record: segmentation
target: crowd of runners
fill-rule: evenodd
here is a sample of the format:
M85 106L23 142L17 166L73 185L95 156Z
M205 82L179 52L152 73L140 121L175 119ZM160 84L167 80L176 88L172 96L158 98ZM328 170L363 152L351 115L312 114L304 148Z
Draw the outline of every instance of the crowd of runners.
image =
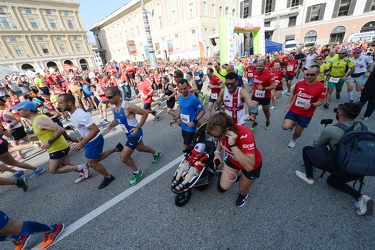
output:
M234 184L225 177L234 173L239 181L240 192L235 204L240 207L245 204L250 187L260 175L262 164L262 156L256 145L252 131L258 127L257 114L261 109L266 119L265 130L270 129L270 112L286 112L281 129L295 131L287 146L294 148L303 131L307 128L317 106L329 107L332 94L337 99L341 99L341 91L346 83L348 97L344 102L353 103L359 101L363 107L368 104L362 119L367 122L375 108L374 87L364 85L374 70L374 44L363 43L340 46L336 48L324 47L263 55L241 57L230 63L221 65L218 58L205 58L182 60L173 62L159 61L159 66L153 69L148 66L135 65L129 61L109 63L96 69L61 72L55 68L36 73L32 79L24 74L8 74L0 85L0 162L0 170L12 172L12 179L0 178L0 185L14 185L28 191L28 179L36 178L47 170L33 165L32 157L26 164L23 151L34 147L49 153L48 171L52 174L75 172L79 174L74 182L79 183L91 177L92 168L104 177L98 189L106 188L115 178L100 162L118 151L120 160L133 171L129 184L134 185L139 182L143 173L131 156L134 150L150 154L151 163L157 163L162 153L144 144L142 128L148 116L152 115L155 121L163 122L160 115L164 105L170 118L166 124L177 124L181 127L183 147L190 148L198 126L207 120L207 132L218 141L214 159L221 161L222 151L227 152L217 190L224 192ZM5 215L0 224L0 240L12 240L18 249L22 249L30 235L36 232L44 232L48 236L39 249L52 245L63 229L63 224L50 225L26 223L24 228L16 221L10 219ZM127 143L119 143L103 153L104 139L98 126L103 125L109 133L117 124L123 129ZM84 149L87 162L80 164L70 162L69 150L78 152ZM285 88L288 98L286 107L279 107L278 100ZM90 114L97 111L102 119L97 126ZM175 179L172 185L181 190L184 186ZM71 136L70 130L76 130L80 136L76 138ZM26 168L33 171L29 177L24 177ZM298 177L308 182L305 176L296 173ZM135 99L142 101L142 106L136 105ZM108 110L113 114L113 119L108 119ZM295 78L299 80L293 88L292 82ZM246 121L252 122L248 129L245 125ZM70 147L68 141L74 142Z

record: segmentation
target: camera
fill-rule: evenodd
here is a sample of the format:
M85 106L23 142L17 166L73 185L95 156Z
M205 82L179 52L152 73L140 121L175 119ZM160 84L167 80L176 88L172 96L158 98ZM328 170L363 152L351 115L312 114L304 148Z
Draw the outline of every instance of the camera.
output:
M332 124L333 120L334 119L322 119L320 123L320 124L329 125L327 124Z

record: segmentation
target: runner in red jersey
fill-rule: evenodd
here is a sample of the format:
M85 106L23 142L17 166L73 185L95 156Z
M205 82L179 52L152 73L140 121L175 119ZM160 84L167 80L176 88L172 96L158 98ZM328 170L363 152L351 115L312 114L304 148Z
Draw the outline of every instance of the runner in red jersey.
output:
M270 68L268 69L273 70L274 66L275 63L279 63L283 60L281 60L278 52L275 52L274 54L274 58L271 62L270 64Z
M254 85L252 95L252 106L250 110L250 115L248 119L253 122L251 129L252 131L256 128L258 124L256 120L256 117L258 113L257 105L262 105L262 109L265 115L266 119L266 127L267 131L270 127L270 112L269 107L270 109L271 95L271 90L276 88L276 84L274 76L270 71L265 69L265 60L262 59L257 61L256 70L254 74Z
M224 87L224 84L222 80L214 74L214 70L212 68L208 68L207 71L207 75L210 81L208 85L208 89L209 89L211 93L210 94L208 108L208 117L210 117L212 112L212 108L214 105L222 88ZM215 110L219 109L217 108L219 107L215 107Z
M152 88L152 85L149 79L143 79L142 75L136 74L135 77L135 82L137 85L139 92L137 98L140 98L143 103L143 109L154 116L155 116L155 120L159 122L160 118L156 113L157 112L151 109L152 102L152 98L154 91Z
M255 73L256 67L252 64L254 63L250 60L248 63L248 65L245 69L245 76L248 82L249 89L249 93L251 93L253 89L254 75L254 71Z
M219 192L223 193L233 185L238 178L239 180L239 190L240 192L236 201L237 207L242 207L246 201L250 187L260 175L262 163L262 156L256 145L253 134L248 128L243 125L235 124L231 117L224 112L219 112L212 115L207 124L207 132L213 136L218 141L214 155L214 161L222 161L220 154L223 149L228 155L224 160L224 166L217 187Z
M295 130L291 140L287 146L291 148L294 148L296 144L296 140L300 137L303 131L309 124L311 120L315 110L318 106L322 105L324 99L326 95L327 90L325 85L317 80L317 78L320 73L320 69L318 65L313 65L305 72L306 80L302 80L297 83L294 89L291 93L288 100L287 105L285 108L285 112L289 111L288 112L285 117L283 122L282 127L285 130L293 129L296 123Z
M298 60L294 59L295 54L294 53L290 53L289 52L288 57L283 60L287 62L286 70L287 80L287 88L288 92L290 92L291 86L292 81L297 72L297 69L299 64Z
M272 105L270 109L270 110L274 110L275 108L275 100L280 98L281 96L281 92L283 89L283 83L285 80L285 71L281 69L280 64L281 63L275 63L274 65L274 69L271 73L275 76L276 88L271 91L271 101Z

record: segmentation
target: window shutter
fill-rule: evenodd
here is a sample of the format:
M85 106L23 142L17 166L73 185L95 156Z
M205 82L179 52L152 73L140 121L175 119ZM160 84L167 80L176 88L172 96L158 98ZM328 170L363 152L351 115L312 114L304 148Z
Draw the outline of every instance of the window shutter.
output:
M265 1L267 0L262 0L262 3L261 14L264 14L265 10Z
M307 9L307 11L305 23L309 23L310 21L311 12L312 6L309 6Z
M302 7L303 3L303 0L300 0L299 2L299 6L300 4Z
M322 3L321 5L321 9L319 15L319 20L318 18L319 22L321 20L323 20L326 6L326 3Z
M372 5L372 0L367 0L365 6L363 13L369 12L370 11L371 3Z
M248 17L251 17L252 13L252 0L249 0L249 13Z
M354 15L353 14L356 4L357 0L352 0L350 4L349 11L348 12L348 16Z
M244 18L244 2L241 2L240 5L240 18Z
M287 8L291 7L291 0L287 0Z
M275 10L276 0L272 0L272 4L271 11L274 12Z
M333 11L332 18L336 18L338 15L339 8L340 2L340 0L336 0L335 3Z

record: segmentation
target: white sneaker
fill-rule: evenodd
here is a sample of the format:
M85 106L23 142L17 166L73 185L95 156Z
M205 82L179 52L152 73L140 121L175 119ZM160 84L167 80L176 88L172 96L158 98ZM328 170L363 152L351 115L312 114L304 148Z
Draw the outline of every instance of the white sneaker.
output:
M297 170L296 169L295 173L297 176L299 178L305 182L310 185L313 185L314 184L314 180L308 179L306 176L306 174Z
M272 105L270 109L270 110L274 110L275 109L275 105Z
M292 140L288 143L288 147L290 148L294 148L296 144L296 140Z
M287 96L290 96L290 91L287 91Z
M362 195L362 199L361 200L356 202L355 205L355 210L356 214L361 216L362 215L372 215L373 213L373 208L374 202L371 198L366 195Z
M82 170L81 171L84 175L85 178L87 178L91 175L90 172L88 165L87 167L87 162L86 164L80 164Z

